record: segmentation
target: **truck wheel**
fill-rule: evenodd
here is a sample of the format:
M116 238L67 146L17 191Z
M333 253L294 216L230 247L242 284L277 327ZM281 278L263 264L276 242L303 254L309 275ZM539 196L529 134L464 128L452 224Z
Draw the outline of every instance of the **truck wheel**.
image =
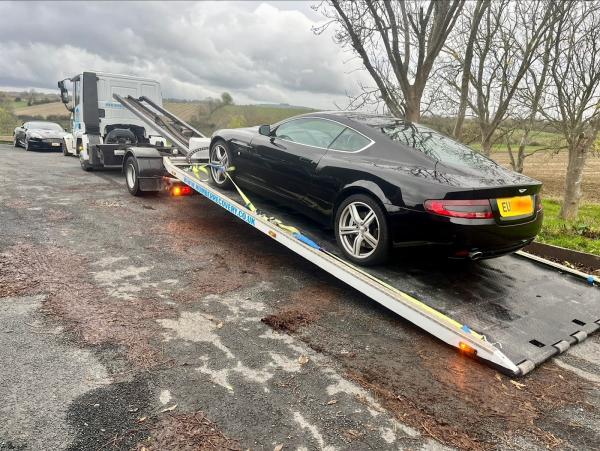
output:
M136 158L132 156L129 156L125 164L125 175L126 183L128 190L131 194L135 196L139 196L144 193L140 190L139 181L139 170Z
M225 141L221 140L217 140L211 147L209 155L209 162L213 165L217 165L222 167L210 167L210 173L213 184L220 188L229 188L233 186L228 176L223 170L227 168L232 164L231 154Z
M84 171L89 172L93 171L94 168L93 167L90 163L80 158L80 163L81 167Z
M354 262L365 266L383 263L388 257L390 249L390 237L385 214L377 202L370 196L363 194L356 194L350 196L343 201L336 210L335 223L335 234L338 245L345 257Z

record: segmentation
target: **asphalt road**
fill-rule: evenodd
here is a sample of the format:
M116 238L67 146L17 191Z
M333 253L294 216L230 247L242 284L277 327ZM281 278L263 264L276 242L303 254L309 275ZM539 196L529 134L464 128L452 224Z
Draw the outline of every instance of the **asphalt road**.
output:
M84 173L75 158L0 146L0 450L191 449L276 449L442 449L448 447L468 449L595 449L600 440L600 343L598 335L516 382L462 356L338 282L201 197L173 198L164 195L135 198L128 194L119 171Z

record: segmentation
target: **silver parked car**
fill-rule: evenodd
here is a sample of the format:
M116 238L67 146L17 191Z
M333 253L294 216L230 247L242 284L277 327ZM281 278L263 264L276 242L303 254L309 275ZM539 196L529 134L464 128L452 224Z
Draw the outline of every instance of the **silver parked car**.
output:
M63 150L64 144L64 137L67 133L59 124L45 121L32 121L25 122L14 130L14 147L23 147L27 150Z

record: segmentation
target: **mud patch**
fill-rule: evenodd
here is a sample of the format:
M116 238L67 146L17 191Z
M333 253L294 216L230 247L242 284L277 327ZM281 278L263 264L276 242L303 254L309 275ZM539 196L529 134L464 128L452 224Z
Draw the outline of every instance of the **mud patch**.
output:
M230 439L220 430L218 426L207 418L203 412L199 411L191 414L169 415L161 419L151 431L149 438L139 443L135 449L139 450L157 451L170 449L184 451L223 450L239 450L243 449L236 440Z
M283 308L275 313L265 317L260 320L275 330L289 332L296 332L301 328L310 324L316 321L326 312L332 311L332 303L341 299L342 293L340 289L331 286L321 282L310 286L310 285L291 293L288 300Z
M544 417L570 405L584 406L585 392L592 388L582 380L561 370L552 364L547 364L528 377L515 382L485 366L472 363L462 356L440 346L433 346L425 351L418 352L418 364L398 369L393 356L387 357L387 361L380 359L369 359L360 354L353 359L341 358L350 369L348 376L373 394L376 399L402 422L418 429L441 443L463 449L493 449L501 444L510 447L516 438L525 436L550 448L555 448L563 445L562 439L539 425Z
M105 289L96 286L88 281L87 261L81 257L61 248L45 246L35 246L27 244L20 244L7 248L0 256L0 297L20 295L46 294L43 306L45 312L67 321L67 329L84 342L91 345L116 344L124 349L129 361L137 367L146 369L171 362L163 354L162 349L153 344L161 329L155 321L160 318L168 318L176 316L174 308L165 304L158 297L132 297L125 299L107 295Z

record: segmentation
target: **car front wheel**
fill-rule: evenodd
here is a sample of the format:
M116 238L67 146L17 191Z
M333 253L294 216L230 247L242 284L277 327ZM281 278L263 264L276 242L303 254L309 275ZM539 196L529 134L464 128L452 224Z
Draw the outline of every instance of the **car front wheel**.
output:
M390 248L390 236L385 215L378 203L370 196L363 194L356 194L348 197L340 204L336 212L335 223L336 240L345 257L354 262L365 266L378 264L386 261L388 257Z
M16 135L14 135L13 144L13 145L15 148L20 147L18 139Z
M30 151L30 149L29 142L27 138L25 138L24 143L24 147L26 151Z
M231 165L231 155L227 144L221 140L217 140L210 149L209 159L210 165L210 174L213 183L220 188L230 188L232 184L226 171Z

